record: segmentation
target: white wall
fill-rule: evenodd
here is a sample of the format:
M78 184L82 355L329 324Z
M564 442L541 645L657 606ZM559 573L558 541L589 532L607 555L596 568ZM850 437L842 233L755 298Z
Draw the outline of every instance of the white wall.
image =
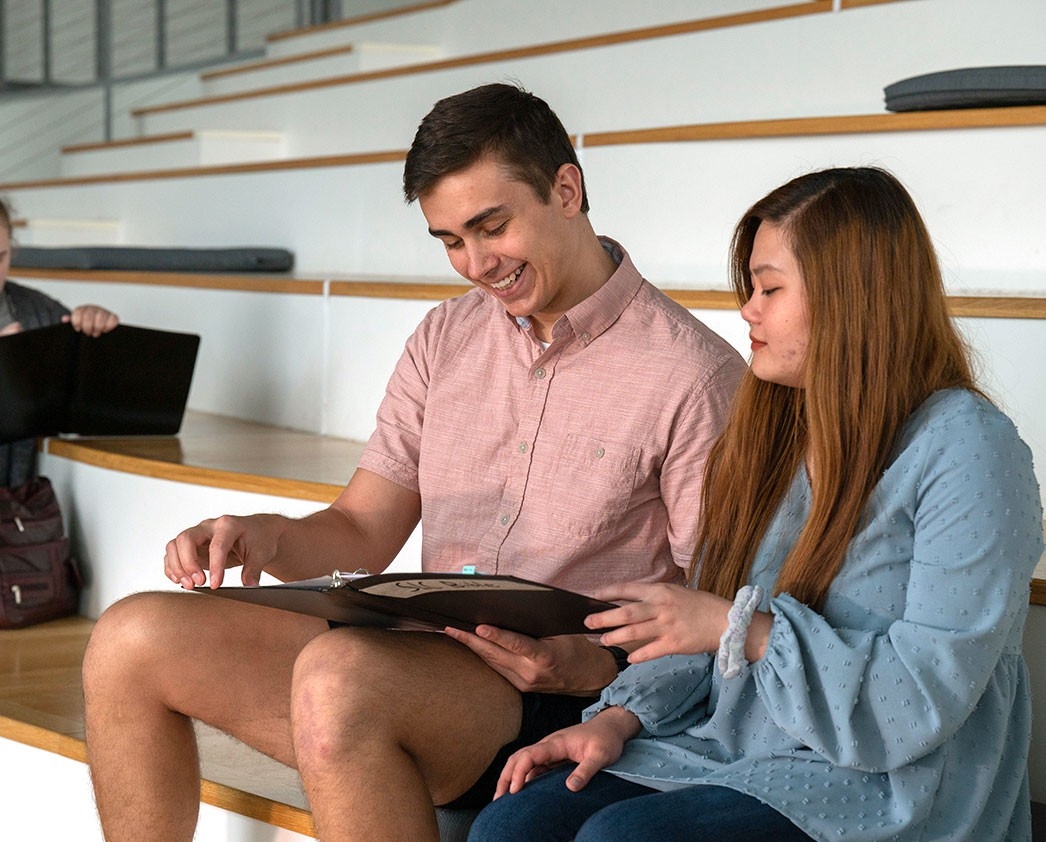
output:
M53 177L60 170L60 147L86 140L97 140L103 135L103 94L95 89L85 89L59 98L34 94L0 97L0 183ZM16 200L15 211L21 211ZM8 192L0 188L0 194Z

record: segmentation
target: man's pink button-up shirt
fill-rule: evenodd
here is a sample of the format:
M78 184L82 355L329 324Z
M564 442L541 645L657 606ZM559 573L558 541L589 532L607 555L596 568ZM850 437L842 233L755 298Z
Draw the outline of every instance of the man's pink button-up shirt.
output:
M422 568L434 572L457 572L472 564L478 573L511 574L587 593L603 584L618 581L679 581L693 550L705 456L723 426L745 365L738 353L684 309L644 280L621 247L603 240L620 260L619 269L598 291L566 313L554 326L552 344L545 350L524 320L514 320L492 296L478 289L433 308L411 337L390 381L360 466L422 495Z

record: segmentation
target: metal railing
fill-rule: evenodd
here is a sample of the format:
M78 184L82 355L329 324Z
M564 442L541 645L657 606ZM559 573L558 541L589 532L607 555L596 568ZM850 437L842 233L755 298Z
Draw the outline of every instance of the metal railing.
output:
M170 72L193 70L217 62L247 58L263 53L268 35L343 19L347 17L411 5L418 0L0 0L0 94L14 90L79 86L135 79Z
M196 68L221 61L244 58L262 53L267 35L342 18L342 0L0 0L0 92L7 91L92 85Z
M93 89L102 91L100 126L103 140L113 139L113 85L192 71L223 62L252 58L264 54L267 35L340 19L342 0L0 0L0 102L29 95ZM21 157L2 169L16 171L39 159L39 153L26 145L19 131L13 133L10 145L0 133L0 147L14 146Z
M341 19L342 6L359 0L0 0L0 151L0 181L53 177L60 170L59 148L72 143L113 139L117 114L113 104L123 90L120 114L135 103L135 94L127 95L129 88L144 82L148 91L137 95L145 98L178 85L191 73L216 64L261 56L271 34Z

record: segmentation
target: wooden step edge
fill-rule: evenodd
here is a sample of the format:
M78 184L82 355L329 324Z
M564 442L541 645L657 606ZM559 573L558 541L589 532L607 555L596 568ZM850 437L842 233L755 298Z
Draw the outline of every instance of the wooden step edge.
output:
M744 120L589 133L576 136L576 144L581 148L662 143L694 142L918 131L943 131L961 129L1023 128L1046 125L1046 105L1032 105L995 108L954 109L930 111ZM289 170L399 163L406 159L407 150L387 150L198 167L175 168L2 183L0 191L81 186L138 181L284 171Z
M137 138L133 138L68 145L61 147L61 154L72 154L91 151L114 149L190 140L196 136L194 131L182 131Z
M949 312L953 317L1032 319L1046 319L1046 295L1042 297L994 296L947 296Z
M337 296L439 301L462 295L473 287L468 284L458 284L364 281L332 281L330 285L330 295ZM726 290L700 289L668 289L661 289L667 296L688 309L725 310L738 309L733 293Z
M841 8L844 10L860 8L885 4L895 2L900 2L903 0L841 0Z
M199 78L205 82L268 69L348 54L356 50L354 46L350 44L331 48L277 58L261 60L247 64L202 73Z
M441 301L466 293L472 286L462 283L362 280L298 279L191 273L162 273L91 270L24 269L14 268L10 273L11 277L71 282L87 281L138 284L145 286L173 286L219 290L310 295L323 295L325 285L329 284L328 294L334 297L353 297L407 300ZM1042 296L972 296L948 295L949 312L955 317L1029 319L1046 319L1046 293ZM738 308L733 293L727 290L662 288L667 296L689 310L732 310Z
M16 279L32 279L65 282L77 282L84 281L147 286L169 286L186 288L313 296L322 296L326 280L293 276L279 276L263 273L229 273L181 272L134 270L93 270L13 267L8 275ZM372 282L366 282L363 287L375 286Z
M395 17L405 16L419 12L450 5L460 0L426 0L426 2L420 2L395 8L353 16L317 25L270 34L266 39L269 43L293 38L347 27Z
M254 277L248 274L216 274L74 269L33 269L14 267L9 274L16 279L33 279L75 283L83 281L152 286L171 286L229 291L240 291L313 296L327 294L332 297L353 297L401 300L442 301L464 294L473 288L470 284L433 281L362 280L333 280L329 278L290 278ZM702 289L669 289L661 291L688 309L737 310L734 294L726 290ZM974 303L969 309L978 309ZM983 299L991 303L995 299Z
M473 287L469 284L463 283L390 282L378 281L332 281L329 290L330 296L343 297L384 298L400 300L442 301L465 294Z
M131 110L132 117L140 117L197 107L204 107L260 97L288 95L337 86L504 61L515 60L617 45L718 29L779 20L833 11L833 0L806 0L792 5L597 35L410 64L355 73L308 82L272 86L249 91L173 102Z
M1043 296L987 295L975 296L947 295L947 301L950 314L955 317L1026 319L1046 319L1046 292ZM688 309L703 310L737 310L738 306L733 292L727 290L662 288L663 292L670 298ZM381 284L371 284L375 287L374 294L383 297L396 297L393 293L385 294L380 293Z
M0 736L31 747L38 748L77 761L86 762L86 746L83 738L61 733L35 724L24 722L9 716L0 715Z
M308 836L315 836L315 827L310 812L297 807L281 803L223 784L204 779L201 783L201 801L208 804L251 818ZM87 758L85 739L64 734L6 716L0 716L0 737L77 761L86 763Z
M232 787L204 779L201 783L201 802L209 804L269 824L315 838L316 832L311 813L303 809L279 802Z
M91 446L89 440L46 439L45 446L48 454L100 468L146 477L196 485L312 501L326 504L332 502L341 492L344 486L289 478L267 476L181 464L103 450Z
M1046 106L1034 105L993 108L956 109L910 112L749 120L657 127L646 129L588 133L579 139L580 146L586 147L728 140L736 140L915 131L937 131L961 129L1006 128L1046 125Z
M196 167L170 168L129 172L58 178L0 184L0 191L113 184L129 182L282 171L343 166L351 166L402 162L406 156L406 150L383 151L321 156Z
M473 288L470 284L440 281L378 280L351 280L335 279L322 273L300 274L284 277L258 273L232 273L228 274L132 270L95 270L13 267L8 275L15 279L30 279L74 283L86 281L147 286L168 286L199 289L313 296L329 295L333 297L350 297L440 301L461 295ZM687 295L719 297L720 292L683 292Z

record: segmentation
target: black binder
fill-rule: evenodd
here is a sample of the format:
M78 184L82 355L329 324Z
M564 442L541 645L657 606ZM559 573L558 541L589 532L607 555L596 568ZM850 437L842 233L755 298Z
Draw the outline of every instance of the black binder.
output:
M482 623L536 637L595 633L584 625L586 615L618 607L578 593L511 576L440 573L412 573L365 575L336 573L315 579L262 586L243 587L195 588L194 592L296 612L348 625L410 630L439 631L448 626L471 631Z
M33 437L66 434L115 436L130 435L173 435L180 429L197 356L200 336L124 325L95 339L77 332L68 324L61 324L0 337L0 443Z

